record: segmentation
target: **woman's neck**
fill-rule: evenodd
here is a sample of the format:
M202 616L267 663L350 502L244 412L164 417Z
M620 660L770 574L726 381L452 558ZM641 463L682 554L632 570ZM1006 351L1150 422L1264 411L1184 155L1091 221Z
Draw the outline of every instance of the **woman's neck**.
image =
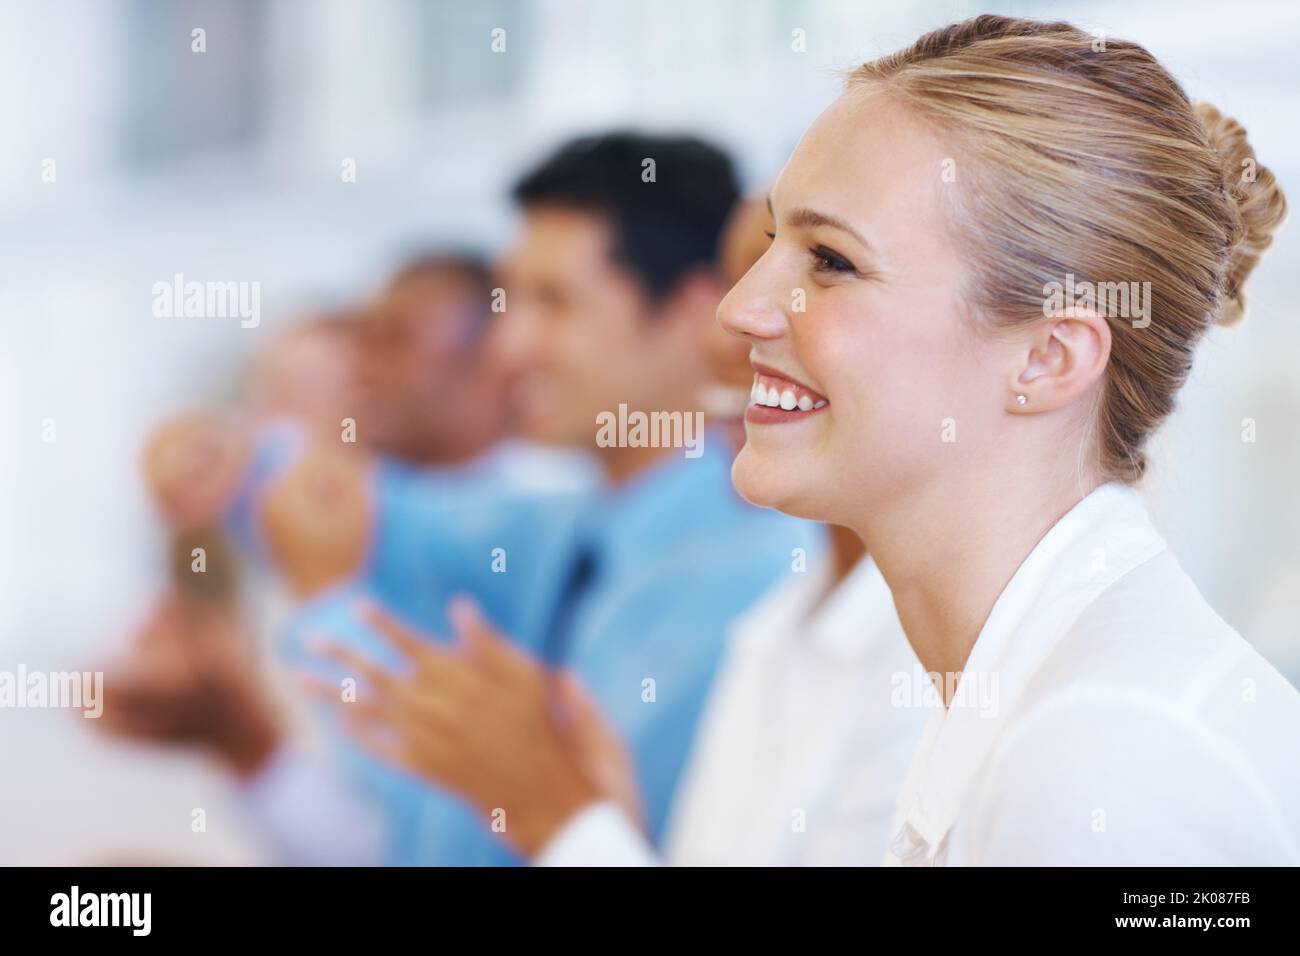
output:
M823 587L808 611L809 616L821 609L855 568L866 552L865 546L856 532L849 528L835 525L826 525L829 549L829 564L830 572Z
M831 589L837 586L849 575L866 553L865 547L857 532L843 526L829 525L827 527L832 565Z
M891 589L902 626L925 671L942 676L937 687L947 700L997 599L1030 552L1052 526L1098 483L1080 485L1077 475L1044 479L1044 469L1033 475L1014 467L993 472L981 483L963 474L959 486L935 483L895 499L888 508L875 508L856 526Z

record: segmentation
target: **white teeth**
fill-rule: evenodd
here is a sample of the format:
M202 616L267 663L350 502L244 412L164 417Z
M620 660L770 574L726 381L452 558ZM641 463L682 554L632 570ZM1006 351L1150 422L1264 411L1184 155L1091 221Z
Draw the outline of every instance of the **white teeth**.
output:
M793 389L789 388L779 391L775 386L767 387L756 379L751 388L751 402L756 405L783 409L787 411L797 410L805 412L820 408L828 404L826 400L815 400L807 394L797 397Z

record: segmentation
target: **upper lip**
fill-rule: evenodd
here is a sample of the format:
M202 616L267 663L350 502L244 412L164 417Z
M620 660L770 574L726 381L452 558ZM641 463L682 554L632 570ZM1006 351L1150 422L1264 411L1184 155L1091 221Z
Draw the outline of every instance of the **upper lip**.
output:
M802 388L824 400L827 399L819 391L790 375L773 367L751 359L750 364L753 369L760 374L784 379Z

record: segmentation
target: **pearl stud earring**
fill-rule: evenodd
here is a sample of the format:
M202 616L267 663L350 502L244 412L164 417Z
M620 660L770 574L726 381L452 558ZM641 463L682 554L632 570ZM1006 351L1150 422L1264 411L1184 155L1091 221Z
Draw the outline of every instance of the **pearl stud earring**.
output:
M1023 394L1017 394L1016 397L1017 404L1022 406L1026 404L1028 398Z

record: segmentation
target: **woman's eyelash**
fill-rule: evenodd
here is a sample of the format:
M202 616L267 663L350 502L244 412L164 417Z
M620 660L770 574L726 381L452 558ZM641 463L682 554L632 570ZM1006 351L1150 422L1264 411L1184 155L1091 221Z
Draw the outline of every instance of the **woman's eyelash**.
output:
M823 246L817 246L808 249L814 260L816 271L859 275L857 268L851 263L838 254ZM766 230L763 233L771 240L776 240L775 232Z
M856 274L858 270L854 265L838 254L822 246L818 246L809 250L816 264L817 271Z

